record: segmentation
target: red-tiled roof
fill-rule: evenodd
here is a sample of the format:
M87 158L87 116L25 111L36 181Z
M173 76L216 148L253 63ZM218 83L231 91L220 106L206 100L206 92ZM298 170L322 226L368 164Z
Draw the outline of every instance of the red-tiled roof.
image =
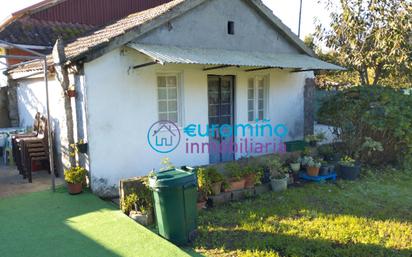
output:
M109 25L105 26L77 39L66 46L65 49L66 58L70 60L83 54L94 48L97 48L109 42L113 39L124 34L128 31L141 25L169 11L180 4L189 0L174 0L168 3L143 11L132 14ZM38 70L42 70L42 65L39 63L33 63L13 70L12 73Z
M188 0L174 0L170 2L150 9L132 14L109 25L95 31L87 36L81 37L66 46L65 51L67 59L71 59L87 51L92 48L97 47L108 42L118 36L125 34L128 30L132 29L165 13L178 5L183 2Z
M87 32L92 30L95 27L88 25L46 21L39 20L27 17L15 21L0 32L0 39L11 43L28 45L45 46L52 46L60 36L62 38L67 42L68 42Z

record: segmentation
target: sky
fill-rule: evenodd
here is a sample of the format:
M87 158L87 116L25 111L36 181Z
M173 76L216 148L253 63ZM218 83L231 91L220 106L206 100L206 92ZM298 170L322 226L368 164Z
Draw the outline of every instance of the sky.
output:
M262 0L266 5L272 9L276 16L280 19L297 34L298 30L299 16L299 10L300 0ZM305 36L314 32L315 30L315 24L314 22L315 18L325 25L329 24L329 13L325 9L323 4L318 3L318 0L303 0L302 25L302 30L301 37L303 40ZM2 0L0 11L0 19L1 21L7 18L10 14L40 1L38 0Z

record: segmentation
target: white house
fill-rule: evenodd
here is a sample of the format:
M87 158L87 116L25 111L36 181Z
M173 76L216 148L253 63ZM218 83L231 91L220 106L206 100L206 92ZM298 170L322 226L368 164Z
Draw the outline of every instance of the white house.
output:
M86 139L89 144L88 154L81 157L81 162L90 169L92 189L99 195L110 196L117 194L117 189L120 179L143 175L154 169L158 169L162 158L167 157L176 165L201 165L232 160L247 155L262 154L275 151L276 136L282 135L282 141L302 139L304 135L305 117L305 85L310 84L316 70L342 68L319 60L314 53L258 0L175 0L166 4L123 18L65 46L66 60L65 64L69 71L71 82L77 88L77 97L72 102L74 113L76 139ZM20 121L22 126L30 125L36 111L45 111L45 93L42 79L29 75L38 68L30 66L14 71L11 75L18 83L18 94ZM63 101L65 96L58 81L51 75L50 80L51 113L60 157L64 159L67 149L67 142ZM262 124L269 124L273 127L263 135L249 134L233 136L227 133L204 135L208 125L216 130L222 124L229 131ZM246 141L257 146L254 150L247 149L240 150L241 143L247 146ZM226 145L226 150L221 151L213 146L221 144ZM155 123L163 120L173 121L173 124ZM266 147L266 152L257 147Z

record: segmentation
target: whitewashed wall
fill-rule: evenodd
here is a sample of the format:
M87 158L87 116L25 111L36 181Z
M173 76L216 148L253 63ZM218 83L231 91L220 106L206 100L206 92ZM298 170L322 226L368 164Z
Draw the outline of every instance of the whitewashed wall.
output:
M60 174L63 174L63 169L68 167L68 159L69 149L67 149L68 141L67 136L66 119L64 105L64 94L60 84L56 81L54 77L49 77L49 88L50 112L52 123L52 128L55 135L54 143L57 150L57 164ZM46 117L46 96L45 85L42 77L37 79L32 79L20 80L18 83L17 94L18 108L21 127L32 127L35 115L38 111ZM75 140L83 138L87 139L85 116L84 101L84 84L81 76L71 77L72 83L76 82L78 94L76 101L72 99L72 105L74 117L75 136ZM87 156L81 156L80 163L87 168L88 164Z
M0 58L0 87L4 87L7 86L7 76L6 76L3 74L4 68L8 68L2 63L6 63L8 61L4 58ZM0 55L5 55L6 53L5 49L4 48L0 48Z
M152 169L158 169L162 158L169 157L175 165L204 165L209 163L209 157L208 153L192 155L186 154L184 140L176 150L166 155L154 152L147 143L147 132L151 125L158 121L157 106L157 99L156 74L166 72L178 72L182 73L183 105L183 115L184 125L193 123L207 125L208 118L207 75L236 75L236 90L235 123L247 123L247 82L249 77L259 74L270 76L269 117L272 123L282 123L287 125L290 130L287 140L303 138L303 94L305 79L313 76L313 72L299 73L291 73L287 70L274 70L252 73L246 73L237 68L203 72L203 66L197 65L181 65L151 66L132 71L128 67L151 61L131 49L118 49L90 63L85 64L85 72L87 92L88 132L90 160L90 167L92 178L92 186L97 194L109 196L117 193L116 189L120 179L145 175ZM197 138L199 143L208 142L208 139Z

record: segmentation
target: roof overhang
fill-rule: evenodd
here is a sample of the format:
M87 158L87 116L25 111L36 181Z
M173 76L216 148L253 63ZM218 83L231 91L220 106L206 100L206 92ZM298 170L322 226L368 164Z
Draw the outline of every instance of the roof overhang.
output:
M319 60L319 59L303 54L278 54L263 52L254 52L218 49L191 48L161 45L153 45L133 43L129 43L128 46L149 57L154 61L147 64L191 64L208 65L220 67L240 66L245 67L256 67L251 70L275 68L299 70L305 71L314 70L345 70L345 68ZM145 64L135 66L138 68L148 66Z

